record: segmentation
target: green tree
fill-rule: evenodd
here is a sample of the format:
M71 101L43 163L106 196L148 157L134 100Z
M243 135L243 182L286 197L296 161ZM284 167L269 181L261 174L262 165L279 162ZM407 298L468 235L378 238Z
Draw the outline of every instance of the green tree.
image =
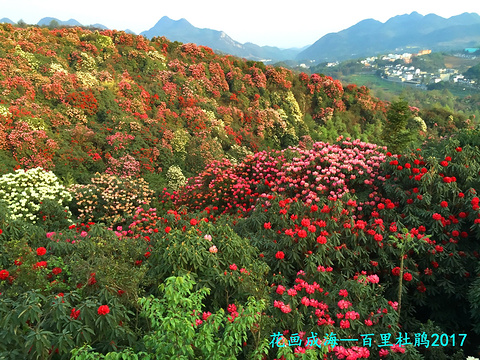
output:
M60 23L56 20L55 19L51 20L48 26L49 29L54 29L60 27Z
M407 102L403 100L396 101L398 102L393 102L387 112L387 120L382 133L382 139L392 153L398 153L405 149L414 140L415 134L413 129L409 128L408 125L409 120L412 116L412 113Z

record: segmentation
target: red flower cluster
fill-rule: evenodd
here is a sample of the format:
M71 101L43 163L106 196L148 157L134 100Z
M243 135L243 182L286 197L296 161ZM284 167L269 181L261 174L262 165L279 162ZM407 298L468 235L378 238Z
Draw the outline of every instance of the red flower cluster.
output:
M0 273L0 280L4 280L8 278L9 274L10 273L6 270L1 270Z
M76 319L74 320L78 319L78 318L80 314L80 310L76 310L75 308L72 308L70 315L71 320L72 319Z
M108 306L109 305L102 305L98 307L97 313L100 315L105 315L109 313L110 311L110 310Z

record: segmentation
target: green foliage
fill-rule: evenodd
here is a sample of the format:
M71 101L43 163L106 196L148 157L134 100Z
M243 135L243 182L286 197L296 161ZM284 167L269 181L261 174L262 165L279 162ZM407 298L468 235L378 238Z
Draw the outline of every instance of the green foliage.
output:
M149 319L152 327L152 332L144 337L146 349L157 357L165 359L234 359L242 350L242 343L247 340L247 334L265 307L265 303L256 301L252 296L244 306L239 306L237 310L241 315L232 321L227 319L224 310L221 309L212 315L200 325L195 324L195 319L200 319L203 306L202 302L210 291L206 287L191 293L195 282L188 276L182 277L170 277L159 287L163 296L160 300L153 297L139 299L144 313Z

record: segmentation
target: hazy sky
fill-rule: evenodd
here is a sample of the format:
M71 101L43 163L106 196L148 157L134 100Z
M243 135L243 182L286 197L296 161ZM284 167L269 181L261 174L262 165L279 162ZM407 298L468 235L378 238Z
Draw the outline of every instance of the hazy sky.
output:
M73 18L85 25L99 23L111 28L121 30L129 29L137 33L150 29L164 15L176 20L184 18L197 27L221 30L240 43L251 42L261 45L269 45L281 47L300 47L311 44L327 33L340 31L351 26L364 19L371 18L384 22L391 17L416 11L423 15L434 13L446 18L466 12L480 13L480 0L466 0L447 1L431 0L328 0L289 0L239 0L235 1L221 0L158 0L154 1L96 0L82 0L78 1L58 0L0 0L0 18L6 17L15 22L21 19L30 24L35 24L43 17L54 17L63 21Z

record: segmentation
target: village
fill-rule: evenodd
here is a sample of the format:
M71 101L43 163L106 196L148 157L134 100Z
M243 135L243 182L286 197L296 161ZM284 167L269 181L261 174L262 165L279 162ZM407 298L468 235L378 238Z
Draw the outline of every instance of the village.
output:
M458 69L452 68L441 68L436 71L426 71L420 67L412 65L412 58L431 54L431 50L422 50L415 54L410 53L382 55L377 57L370 57L360 61L367 68L374 70L384 79L390 81L403 83L425 89L429 85L441 82L449 82L468 87L479 87L476 81L465 77ZM476 56L472 54L479 49L471 48L473 49L465 49L464 53L455 54L455 56L462 57L467 57L474 60Z

